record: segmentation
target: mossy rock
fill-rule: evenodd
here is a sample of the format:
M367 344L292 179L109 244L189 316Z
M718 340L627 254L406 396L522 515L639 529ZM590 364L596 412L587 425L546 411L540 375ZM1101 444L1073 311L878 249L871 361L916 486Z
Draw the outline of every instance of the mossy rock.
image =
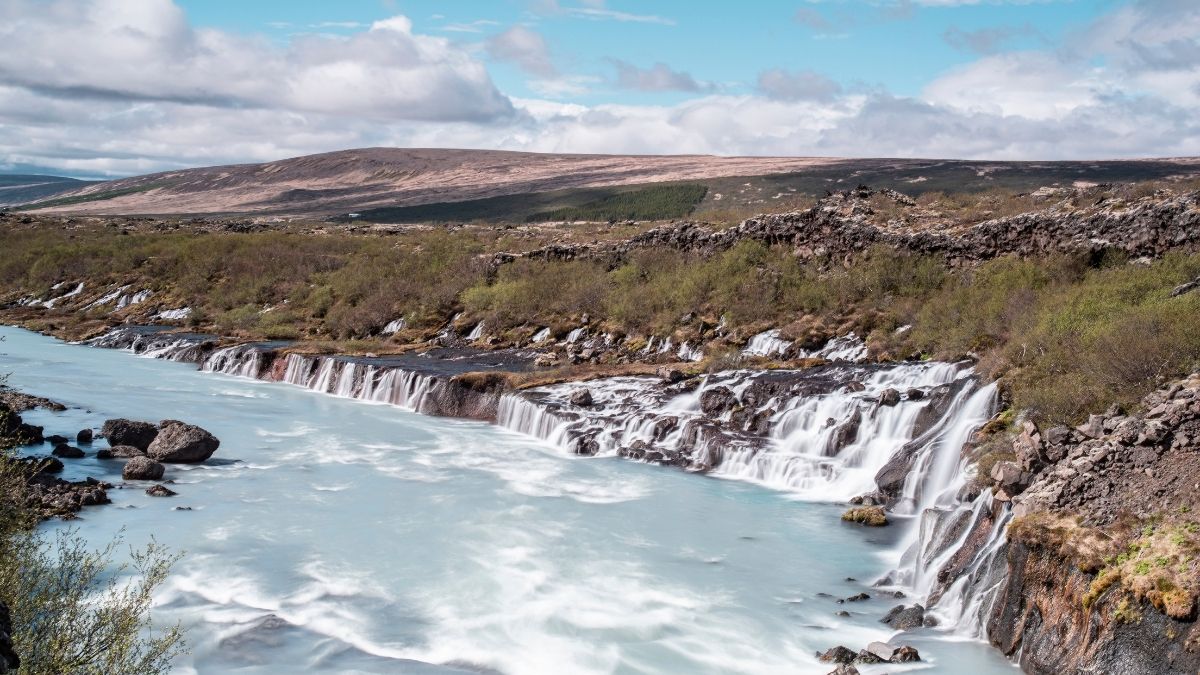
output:
M868 526L877 527L885 526L889 524L887 517L883 508L879 506L861 506L847 510L842 516L842 520L857 523Z

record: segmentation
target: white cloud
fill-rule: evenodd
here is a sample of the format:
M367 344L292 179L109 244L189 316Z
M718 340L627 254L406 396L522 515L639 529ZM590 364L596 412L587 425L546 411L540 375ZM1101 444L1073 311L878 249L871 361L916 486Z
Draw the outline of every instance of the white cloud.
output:
M528 72L546 79L557 75L557 70L553 63L545 40L538 32L524 26L517 25L488 39L486 45L488 53L495 60L511 62Z
M842 93L841 85L827 77L811 70L789 71L782 69L771 69L760 73L757 82L757 89L770 98L781 100L815 100L830 101Z
M50 3L27 0L12 0L0 6L0 82L57 96L189 103L219 106L266 108L411 120L487 120L512 114L511 103L494 86L484 66L445 39L413 34L411 21L402 15L374 23L369 29L346 36L307 35L294 38L285 48L264 39L190 27L182 11L169 0L56 0Z
M1200 155L1200 65L1192 55L1200 35L1200 8L1181 0L1152 0L1115 11L1073 37L1064 49L992 54L940 75L913 98L843 87L811 71L763 71L755 95L717 95L697 81L693 98L674 105L586 105L552 99L589 93L600 81L594 76L557 73L537 32L516 33L503 55L535 75L529 85L543 100L511 100L499 92L471 50L481 48L414 33L409 19L397 16L344 36L299 36L283 47L268 40L193 28L168 0L8 1L0 9L0 164L119 175L200 165L255 161L364 146L468 147L574 152L950 157L1010 159L1052 159ZM665 66L630 72L638 88L691 88L679 72Z
M698 92L711 89L711 85L699 82L688 73L674 70L665 64L660 62L648 68L642 68L618 59L611 60L617 71L616 86L627 89L655 92L669 91Z

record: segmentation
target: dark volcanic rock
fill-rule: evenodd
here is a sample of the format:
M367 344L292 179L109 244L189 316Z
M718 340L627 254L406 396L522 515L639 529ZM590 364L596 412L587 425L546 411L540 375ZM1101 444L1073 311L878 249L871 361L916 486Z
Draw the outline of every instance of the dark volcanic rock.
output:
M161 497L168 497L177 495L178 494L165 486L166 485L157 484L146 489L145 493L150 496Z
M123 478L127 480L158 480L162 478L166 468L160 463L148 457L138 456L128 460L123 469L122 474Z
M590 407L593 403L593 398L590 390L586 388L582 388L574 391L570 394L569 401L572 405L583 407Z
M120 418L104 421L101 432L111 446L126 445L135 447L143 451L147 450L158 434L158 428L147 422L136 421Z
M893 388L889 388L884 390L880 393L878 401L880 405L889 406L897 405L901 399L900 392Z
M76 437L76 441L81 444L90 444L93 440L93 429L87 428L79 431Z
M737 398L729 388L722 386L718 386L704 390L700 396L700 406L703 413L710 417L719 417L734 407L737 403Z
M899 605L890 610L881 622L897 630L908 630L923 626L925 617L925 610L919 603L910 607Z
M855 652L841 645L832 648L823 653L818 655L819 661L830 663L848 664L853 663L857 656Z
M110 448L104 449L97 451L97 458L102 459L127 458L142 456L146 453L136 447L125 445L118 445Z
M85 457L85 453L77 447L71 446L65 443L58 443L51 453L57 457L73 459L77 459Z
M148 456L159 461L169 463L196 463L206 461L219 447L220 441L209 432L199 427L174 420L165 420L159 425L158 433L146 450Z

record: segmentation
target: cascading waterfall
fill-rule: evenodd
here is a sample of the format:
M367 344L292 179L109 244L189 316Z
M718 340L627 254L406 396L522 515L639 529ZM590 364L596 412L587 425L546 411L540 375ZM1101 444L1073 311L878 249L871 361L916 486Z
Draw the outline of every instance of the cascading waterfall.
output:
M743 355L771 357L783 355L792 346L791 342L780 338L780 329L772 329L755 335L749 340L743 351Z
M844 363L798 371L731 371L704 376L698 385L668 385L654 377L619 377L550 386L501 396L496 423L571 451L612 456L641 444L644 458L711 472L714 476L754 482L811 500L844 501L875 490L875 474L899 453L908 453L910 466L893 511L916 516L898 549L893 583L907 588L947 625L975 638L983 635L985 619L1004 574L1004 531L1010 515L991 512L993 501L989 491L966 503L958 498L969 476L960 452L972 433L988 420L994 406L996 386L976 386L972 369L959 364L925 363L867 366ZM428 412L426 404L443 380L379 359L289 353L277 360L272 348L248 343L211 350L212 336L166 333L157 329L126 327L94 339L89 343L169 360L198 362L202 370L265 380L277 380L325 394ZM988 528L985 542L948 585L937 581L938 572L950 562L981 528ZM827 345L828 353L855 356L860 344L856 339ZM736 403L705 411L704 398L726 396ZM593 403L583 406L571 404L572 394L588 388Z
M755 404L749 417L769 416L769 433L766 440L734 429L715 432L699 402L705 392L725 388L739 398L761 378L782 377L781 372L733 371L709 376L692 392L671 391L654 378L625 377L580 384L557 385L502 397L498 421L502 426L567 447L584 436L596 442L597 455L613 455L639 441L669 454L682 453L710 466L715 475L751 481L819 500L844 500L874 489L874 475L898 448L913 440L914 425L922 408L933 404L914 391L931 390L971 376L971 370L953 364L905 364L884 368L835 367L821 372L828 380L809 382L805 371L788 371L804 395L776 395ZM888 389L915 392L892 406L879 404L880 395ZM585 408L569 404L572 393L587 387L594 402ZM941 445L949 445L940 433L926 434L929 453ZM972 387L961 387L953 402L970 395ZM825 387L823 391L806 391L810 383ZM706 446L704 441L722 443L721 447Z
M642 443L666 457L686 455L689 468L710 470L713 475L758 483L814 501L845 501L876 489L876 473L902 450L910 459L910 467L894 510L899 514L920 514L899 547L899 565L892 575L893 584L908 588L938 615L942 624L971 637L981 637L986 616L1004 574L1002 551L1007 512L993 518L989 491L964 504L958 497L969 476L960 452L972 434L988 420L995 406L996 385L977 386L971 369L957 364L923 363L870 368L842 365L813 371L770 372L736 371L709 375L691 392L666 387L656 378L627 377L550 386L501 398L498 424L578 453L585 445L597 455L628 454L627 449ZM741 411L744 420L769 415L767 438L720 428L702 411L701 398L720 389L727 390L753 412ZM973 530L990 527L986 543L949 587L940 592L937 573L966 545ZM792 388L763 400L754 398L760 380L793 377ZM593 401L587 406L571 405L571 395L587 387ZM846 340L830 351L853 357L857 347ZM887 389L902 394L893 406L880 401ZM730 427L733 412L724 412L718 421Z

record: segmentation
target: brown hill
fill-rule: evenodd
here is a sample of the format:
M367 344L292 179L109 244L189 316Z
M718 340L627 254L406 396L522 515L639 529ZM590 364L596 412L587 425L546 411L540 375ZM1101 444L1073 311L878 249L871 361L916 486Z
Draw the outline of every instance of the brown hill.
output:
M331 216L363 211L368 219L405 217L409 207L528 194L676 181L706 182L710 194L705 203L715 208L736 201L770 210L773 200L790 193L817 195L863 182L908 191L971 191L993 187L1031 190L1043 185L1070 185L1082 182L1122 182L1194 174L1200 169L1200 159L1135 160L1100 162L1001 162L923 159L852 159L789 157L751 157L548 154L483 150L370 148L325 153L270 162L178 170L93 184L27 205L25 209L68 213L174 215L253 214L267 216ZM494 211L492 202L481 202L484 212Z
M404 206L571 188L620 185L796 171L834 161L829 159L744 157L575 155L466 150L372 148L326 153L271 162L172 171L100 183L44 201L41 210L101 214L193 214L248 213L299 215L329 215L365 208Z

